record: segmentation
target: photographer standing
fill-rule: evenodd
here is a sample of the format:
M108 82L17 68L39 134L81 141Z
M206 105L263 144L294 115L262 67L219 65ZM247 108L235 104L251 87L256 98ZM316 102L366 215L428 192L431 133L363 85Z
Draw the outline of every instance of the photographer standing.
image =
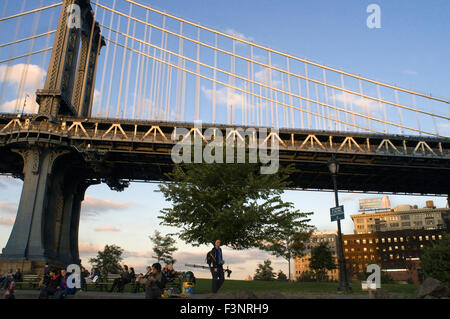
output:
M211 251L207 255L207 262L210 268L212 276L212 292L216 294L222 285L224 281L224 273L223 266L224 262L221 247L220 249L221 242L220 240L216 240L215 244Z

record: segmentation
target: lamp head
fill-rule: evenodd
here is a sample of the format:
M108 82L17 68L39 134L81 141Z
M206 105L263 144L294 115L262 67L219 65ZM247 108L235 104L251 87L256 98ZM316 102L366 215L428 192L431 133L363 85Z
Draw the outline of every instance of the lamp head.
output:
M338 174L339 170L339 162L335 159L334 155L328 163L328 167L331 174L334 175Z

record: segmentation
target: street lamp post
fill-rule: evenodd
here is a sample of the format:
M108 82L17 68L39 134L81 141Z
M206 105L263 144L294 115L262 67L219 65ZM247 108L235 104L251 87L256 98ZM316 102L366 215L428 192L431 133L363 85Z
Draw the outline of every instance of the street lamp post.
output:
M338 233L337 251L338 255L339 279L339 284L338 291L343 292L347 292L351 291L351 287L349 285L347 277L346 265L344 256L343 251L343 245L340 218L337 219ZM339 206L338 194L337 183L337 175L339 171L339 162L333 157L328 163L328 167L332 177L334 189L335 201L335 207Z

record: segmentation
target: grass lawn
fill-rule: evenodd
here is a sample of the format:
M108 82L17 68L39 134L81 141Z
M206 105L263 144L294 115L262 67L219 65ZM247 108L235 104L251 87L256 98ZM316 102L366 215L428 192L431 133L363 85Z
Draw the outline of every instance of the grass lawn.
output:
M228 292L235 293L240 291L249 290L255 292L276 291L285 294L337 294L338 283L332 282L294 282L264 281L225 280L220 292ZM382 284L381 287L390 293L398 296L413 297L418 286L411 284L395 284ZM211 291L211 279L197 279L195 290L197 294L208 293ZM359 295L369 294L368 292L362 291L361 284L351 283L352 294Z
M275 291L280 293L293 295L298 294L307 294L328 295L337 294L338 283L332 282L295 282L265 281L226 280L219 292L225 292L236 293L242 291L249 290L256 293ZM382 284L381 288L394 295L406 297L413 297L418 286L411 284L403 284L395 283L393 284ZM196 279L195 294L206 294L211 292L211 279ZM361 284L351 283L352 290L351 294L358 295L365 295L369 293L361 290ZM101 289L92 285L88 285L88 291L99 291ZM126 292L132 292L134 286L127 284L124 290ZM31 285L25 284L16 289L31 289ZM109 283L108 288L112 287ZM108 291L107 288L103 290Z

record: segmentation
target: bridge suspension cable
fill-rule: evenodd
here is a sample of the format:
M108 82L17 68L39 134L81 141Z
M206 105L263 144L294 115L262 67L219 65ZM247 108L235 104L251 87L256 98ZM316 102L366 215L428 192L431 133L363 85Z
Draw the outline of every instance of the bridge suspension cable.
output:
M186 122L201 120L208 123L279 128L365 132L383 134L415 134L442 137L449 136L450 101L374 80L294 56L259 44L235 32L222 32L170 14L132 0L91 0L94 10L94 18L99 24L106 42L97 64L97 73L92 110L96 117L125 118L148 120ZM39 25L40 14L56 13L61 2L44 6L41 0L39 8L30 8L31 4L22 0L20 12L10 6L6 0L0 19L0 27L15 27L16 32L3 36L0 42L0 75L3 79L0 94L0 113L4 107L3 95L13 80L12 69L20 71L16 109L23 99L29 81L29 74L35 74L39 64L43 71L47 63L47 52L53 48L49 42L56 33L55 26L51 25L45 33ZM26 33L20 19L31 16L35 19ZM35 63L37 54L43 57L40 62ZM11 64L25 58L24 63ZM8 56L5 48L11 48ZM25 44L30 44L24 53Z
M375 121L385 124L426 134L440 136L433 133L419 130L370 116L336 107L328 104L292 93L284 91L275 87L251 80L224 70L218 69L185 56L181 56L178 54L139 39L133 37L119 31L103 26L103 27L126 37L160 50L161 53L166 52L183 59L225 74L260 86L265 88L301 99L310 103L314 103L329 108L344 112L356 116L364 118L368 120ZM182 68L168 62L160 58L156 58L147 55L148 58L151 58L158 62L191 74L230 88L248 94L264 99L272 103L276 103L288 107L299 110L291 105L278 101L270 97L265 97L229 84L215 80L211 78L204 76L199 73ZM145 55L137 50L127 47L127 45L122 45L110 39L107 39L109 42L135 52L135 53ZM315 113L309 111L305 111L306 113L320 117L324 119L333 120L334 122L335 119ZM345 122L340 122L344 124L356 127L353 124ZM427 113L427 115L436 116L436 115ZM370 132L379 132L369 129ZM445 116L437 116L447 119Z
M175 57L178 61L177 66L179 71L180 61L194 67L196 72L187 72L194 77L194 119L198 117L199 111L199 95L205 93L203 89L199 92L199 78L213 82L212 95L212 123L216 121L216 113L217 95L222 93L217 91L217 84L223 85L228 88L226 97L232 100L235 96L236 86L232 83L239 83L241 110L240 123L247 123L247 113L256 112L250 108L258 108L260 104L248 105L246 100L250 96L254 97L254 90L262 87L265 91L255 97L268 101L270 114L266 112L265 119L270 121L265 125L275 127L289 127L289 120L295 124L293 113L288 114L284 108L280 109L282 115L278 114L279 107L292 106L291 99L296 99L306 101L306 108L299 108L301 118L304 111L307 115L309 128L324 129L334 126L330 124L345 114L347 124L354 128L358 125L360 131L374 131L370 129L374 122L380 123L376 131L387 133L390 127L397 127L400 131L405 130L421 134L441 136L436 131L436 118L448 122L450 118L446 115L429 111L430 107L420 108L384 98L382 96L380 88L392 87L398 97L398 92L411 94L435 101L441 100L448 104L445 100L426 96L419 93L384 84L376 81L366 81L364 77L357 76L356 91L343 86L344 75L350 83L349 73L343 72L338 72L341 78L341 86L328 82L326 72L331 71L340 71L319 65L322 71L322 80L308 76L308 65L315 67L314 63L304 63L305 68L303 76L300 72L262 61L236 53L236 43L248 43L253 53L253 48L266 48L230 35L214 30L214 37L223 36L232 40L232 48L221 48L214 43L202 41L199 36L199 29L210 31L209 28L197 28L195 33L191 32L192 36L186 35L164 26L157 25L93 1L93 4L113 14L138 23L161 34L162 41L146 41L122 31L110 28L109 30L124 38L127 43L138 43L142 47L153 48L155 55L159 53L160 60L153 61L150 82L157 81L157 89L162 85L160 77L171 70L161 69L161 64L167 64L168 58ZM392 121L393 113L386 107L390 107L416 113L416 117L423 116L429 116L432 120L435 132L403 124L403 120ZM192 44L193 55L181 54L172 49L166 49L163 43L168 36L177 37L180 43L188 42ZM247 62L246 69L257 67L262 67L264 71L264 79L258 79L235 70L237 63ZM195 53L200 47L213 52L215 62L207 62L197 58ZM236 122L235 104L227 103L227 123ZM218 66L217 54L224 54L230 57L229 70ZM269 60L272 53L284 56L287 65L298 60L274 50L267 50ZM150 118L159 118L159 112L157 108L161 107L161 101L156 99ZM297 93L288 88L291 83L291 78L298 78ZM198 77L198 68L211 71L210 76ZM375 88L363 89L363 82L376 83ZM312 108L317 109L313 114L327 115L320 120L310 112ZM226 75L228 80L218 82L214 79ZM355 124L359 119L365 119L365 126ZM181 31L186 20L178 19ZM300 93L302 85L305 88L306 97ZM398 110L396 118L403 117L402 111ZM166 92L171 91L171 86L165 77L166 85L170 85L170 90L166 86ZM152 85L149 95L153 95L155 89ZM151 10L144 6L146 10L159 13L159 10ZM175 90L177 94L176 100L179 100L179 90ZM177 73L177 86L181 78ZM163 20L167 17L173 17L164 13ZM136 2L127 0L130 6ZM375 102L378 109L372 110ZM279 80L273 79L273 75L277 75ZM196 28L198 24L188 23ZM104 29L108 30L108 26L102 25ZM314 122L311 122L311 116L314 116ZM332 109L334 116L329 116ZM360 111L353 110L356 106ZM345 131L349 127L344 125ZM384 93L384 96L393 95ZM287 86L284 84L289 79ZM349 123L350 117L353 123Z
M141 7L159 14L173 19L193 26L231 39L237 41L277 54L305 63L321 68L331 71L339 73L356 79L365 81L383 86L400 91L407 93L412 94L442 102L450 104L450 100L441 99L420 93L384 83L373 80L350 73L337 69L329 67L328 66L313 62L309 60L303 59L297 57L280 51L275 50L269 47L263 46L245 39L238 37L213 29L204 26L193 22L167 13L163 11L158 10L147 5L142 4L132 0L123 0L134 5ZM94 4L99 5L98 3L93 2Z

